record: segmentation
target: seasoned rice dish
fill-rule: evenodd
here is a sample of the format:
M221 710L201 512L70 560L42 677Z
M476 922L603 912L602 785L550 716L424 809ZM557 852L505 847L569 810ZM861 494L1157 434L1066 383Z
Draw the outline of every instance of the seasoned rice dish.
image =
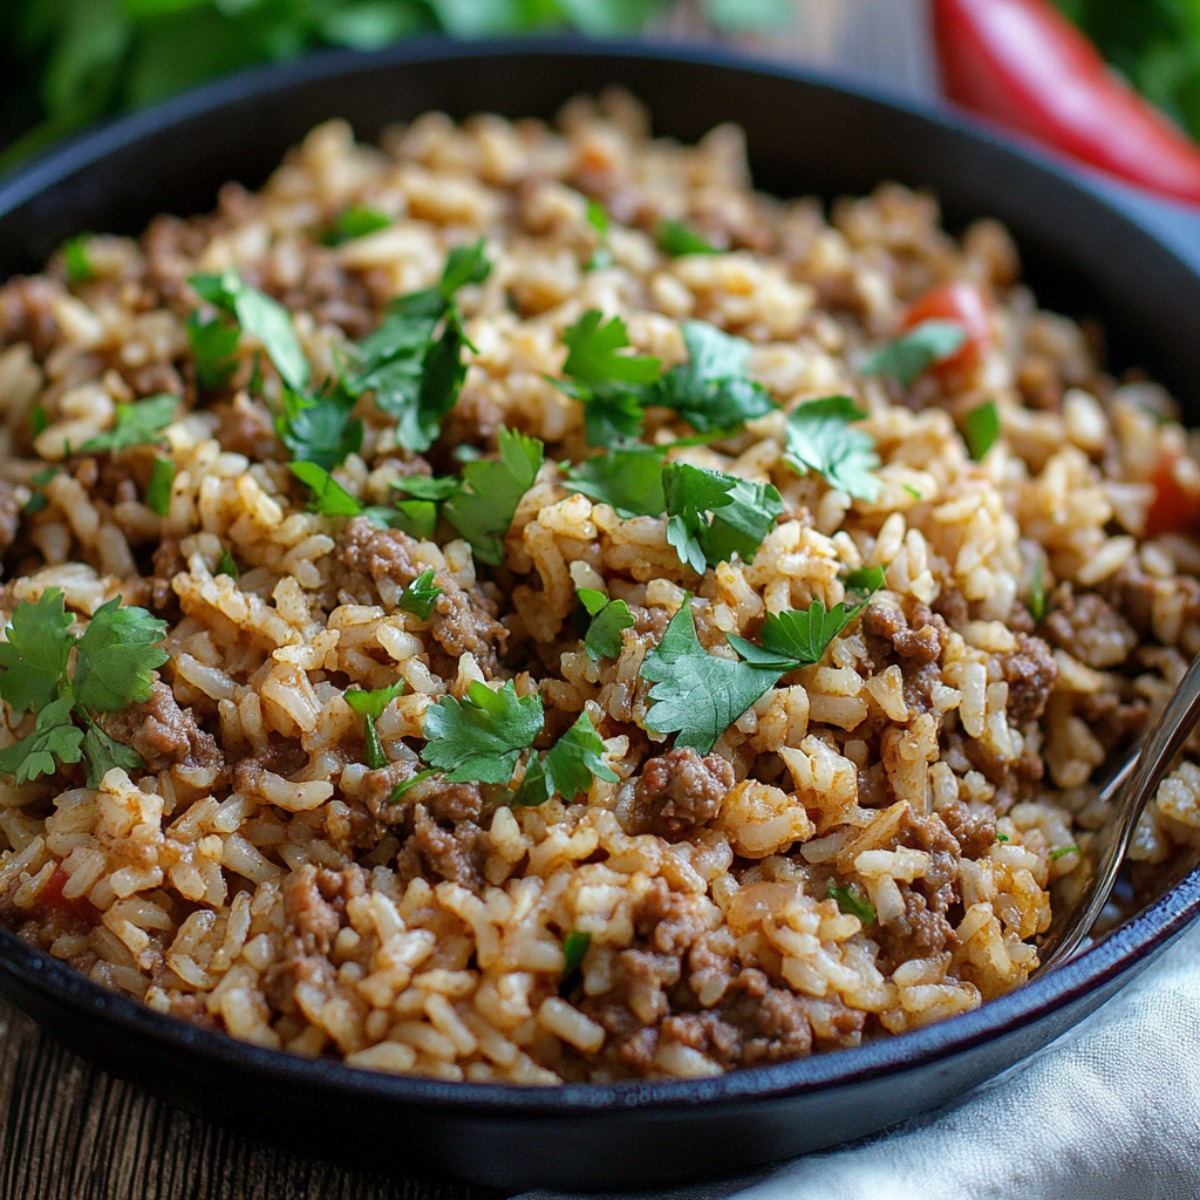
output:
M752 191L738 130L719 127L692 147L652 138L635 102L619 94L571 103L556 123L427 115L363 147L336 121L314 130L256 194L230 184L209 216L157 218L139 239L87 234L63 246L42 274L0 287L0 699L0 922L109 989L243 1040L378 1070L521 1083L703 1076L862 1043L964 1012L1026 981L1056 905L1084 886L1104 771L1144 730L1200 647L1200 468L1172 400L1153 382L1105 374L1097 331L1037 308L1006 230L990 218L948 234L932 197L893 185L831 207ZM1139 829L1132 858L1159 877L1200 832L1200 767L1185 759L1165 781Z

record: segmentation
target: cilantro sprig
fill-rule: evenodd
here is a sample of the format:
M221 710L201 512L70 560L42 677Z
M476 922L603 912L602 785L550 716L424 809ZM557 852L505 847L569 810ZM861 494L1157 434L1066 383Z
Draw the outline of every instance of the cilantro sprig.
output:
M351 204L340 211L334 218L330 225L320 234L319 241L324 245L332 247L363 237L392 225L392 219L385 214L365 205Z
M863 431L851 427L868 415L848 396L838 395L808 401L797 406L787 417L785 454L788 462L802 473L810 470L822 475L829 484L846 492L851 497L871 501L877 497L881 484L875 473L880 464L873 438Z
M439 435L441 422L456 402L467 372L462 352L469 347L456 295L465 285L483 282L491 270L484 239L470 245L456 247L449 252L438 285L402 296L392 301L381 325L354 346L356 369L347 374L342 384L351 397L373 392L378 410L396 419L396 438L401 446L419 453L427 451Z
M363 422L352 415L357 399L338 384L331 384L315 394L306 394L284 387L274 421L276 433L295 461L314 463L326 470L330 470L344 462L347 456L361 449L364 431Z
M241 331L250 335L258 340L285 384L294 391L303 393L308 385L311 371L289 313L284 306L261 291L246 284L236 270L230 268L221 274L196 274L188 279L192 287L205 301L236 322Z
M887 375L903 387L910 387L929 367L959 351L967 340L967 332L959 322L935 319L922 322L899 337L885 344L868 357L861 367L863 375Z
M858 918L864 926L872 925L877 921L877 915L872 905L859 897L856 891L851 886L838 886L831 881L828 885L827 892L828 897L835 900L839 909L843 914L852 915Z
M438 597L444 590L433 582L434 572L433 568L428 568L406 586L397 603L397 607L416 616L422 620L428 620L433 612Z
M782 498L771 484L758 484L736 477L682 463L670 463L662 471L662 483L668 520L666 534L668 543L675 548L681 562L702 575L708 565L714 567L738 554L744 562L751 562L768 531L783 511Z
M722 252L685 222L677 219L663 219L657 226L655 232L656 242L660 250L672 257L678 257L697 254L716 254Z
M578 596L591 620L584 636L585 653L594 661L620 656L623 644L622 632L637 624L625 600L610 600L603 592L589 588L579 588Z
M637 446L617 449L592 456L567 470L564 485L568 490L586 495L593 500L611 505L620 517L627 519L638 515L661 516L666 508L662 479L663 451L652 447Z
M963 419L963 434L971 459L977 462L982 460L999 438L1001 430L1001 425L998 407L994 399L988 399L969 411Z
M0 751L0 770L20 784L55 772L59 767L85 760L87 785L95 788L114 765L133 770L144 765L138 753L111 738L96 721L96 715L119 711L131 703L148 700L153 684L152 672L169 658L160 645L167 625L140 607L121 606L119 597L99 607L80 638L71 635L72 616L66 612L62 591L50 588L34 603L23 601L14 608L5 643L0 643L0 694L17 718L31 710L37 715L33 732Z
M405 686L405 680L401 679L387 687L368 691L358 688L349 688L342 695L350 708L364 719L365 757L367 766L374 770L388 766L388 761L381 744L375 724L391 701L403 693Z
M569 801L590 788L594 777L615 783L619 778L603 760L605 746L588 715L583 712L542 758L531 760L521 784L511 803L516 807L538 806L556 794Z
M114 407L114 420L111 428L87 440L79 447L84 453L115 453L138 446L159 444L164 441L164 431L171 424L180 401L176 395L163 393L130 403L119 402Z

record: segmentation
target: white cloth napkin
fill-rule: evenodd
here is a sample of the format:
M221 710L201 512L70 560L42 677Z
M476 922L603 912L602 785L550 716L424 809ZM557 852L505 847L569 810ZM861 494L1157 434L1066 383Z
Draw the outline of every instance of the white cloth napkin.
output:
M746 1180L650 1193L665 1200L1008 1200L1193 1200L1200 1195L1200 929L1191 930L1156 963L1097 1012L1039 1053L1025 1068L974 1090L963 1099L847 1148L803 1157ZM557 1193L533 1192L522 1200L565 1200Z

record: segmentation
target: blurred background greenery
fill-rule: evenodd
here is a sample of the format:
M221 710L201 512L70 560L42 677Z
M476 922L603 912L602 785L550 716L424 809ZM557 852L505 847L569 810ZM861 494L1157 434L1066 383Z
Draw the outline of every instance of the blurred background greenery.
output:
M802 0L0 0L0 170L5 170L51 142L102 117L149 104L197 83L256 63L283 60L323 46L375 49L416 33L440 33L470 37L573 30L592 35L630 34L664 26L686 9L692 19L683 28L705 27L727 34L763 33L794 24ZM1200 136L1200 0L1055 0L1096 42L1120 71L1196 136Z

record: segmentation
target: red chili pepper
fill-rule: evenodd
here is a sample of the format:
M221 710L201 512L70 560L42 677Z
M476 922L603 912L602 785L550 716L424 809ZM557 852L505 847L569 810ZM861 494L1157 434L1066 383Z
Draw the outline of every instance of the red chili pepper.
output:
M946 320L958 323L966 331L966 339L960 348L935 364L931 369L936 372L950 372L974 367L979 363L984 349L991 344L993 337L990 317L991 305L986 292L978 284L960 280L937 286L913 301L908 308L901 323L906 331L928 320Z
M1168 454L1158 465L1150 481L1154 488L1154 495L1146 515L1144 532L1146 537L1151 537L1164 533L1194 533L1200 530L1200 493L1187 488L1179 481L1177 472L1178 454Z
M1200 203L1200 147L1111 71L1090 41L1045 0L933 0L934 28L944 92L950 99L1094 166L1158 193Z

